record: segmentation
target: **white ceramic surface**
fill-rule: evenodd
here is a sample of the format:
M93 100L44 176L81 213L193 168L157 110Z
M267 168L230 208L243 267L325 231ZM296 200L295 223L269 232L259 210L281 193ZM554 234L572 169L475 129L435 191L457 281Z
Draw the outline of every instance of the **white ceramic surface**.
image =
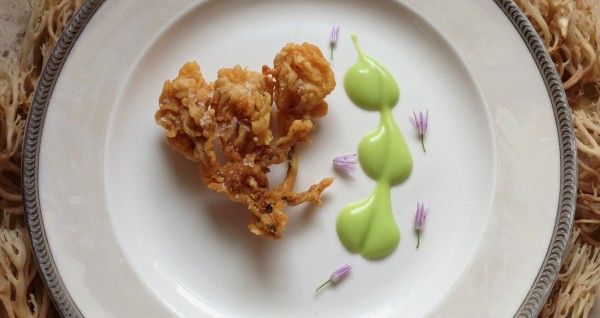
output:
M186 316L285 317L418 317L511 316L521 304L542 264L554 226L560 178L560 166L556 126L546 88L521 37L494 3L476 0L446 1L282 1L112 1L105 2L81 35L63 69L50 103L43 132L39 168L40 201L48 240L60 275L81 312L86 316L145 317ZM196 58L208 80L214 79L217 68L240 64L258 71L287 42L313 42L327 52L328 34L333 21L342 28L333 66L339 86L329 98L330 112L320 123L312 144L301 146L299 188L333 173L329 162L335 155L353 152L360 137L376 127L377 117L353 107L342 89L343 73L356 58L348 32L357 32L366 51L387 66L401 86L401 99L393 112L409 143L415 164L411 178L393 189L393 209L403 236L399 247L388 259L372 262L347 252L336 239L335 216L343 205L367 195L374 184L361 171L352 178L338 178L325 195L325 204L317 209L304 206L290 210L290 223L282 241L268 241L253 236L246 230L248 212L205 189L195 166L167 148L163 130L152 121L163 80L174 77L182 63ZM423 155L408 121L409 111L427 108L430 112L429 151ZM420 250L411 230L416 200L424 200L432 209ZM342 263L351 263L355 269L347 280L315 297L312 290Z

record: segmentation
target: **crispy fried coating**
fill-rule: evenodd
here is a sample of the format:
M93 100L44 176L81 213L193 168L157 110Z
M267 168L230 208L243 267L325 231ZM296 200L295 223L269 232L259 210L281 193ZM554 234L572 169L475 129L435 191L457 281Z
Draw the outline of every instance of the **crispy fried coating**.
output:
M165 128L169 144L188 159L194 161L199 162L205 171L219 166L214 149L214 140L217 128L214 108L212 108L211 103L213 92L213 86L205 82L200 72L199 65L195 62L188 62L181 68L177 77L173 81L168 80L164 83L162 92L159 98L159 109L155 114L155 119L158 124Z
M207 83L202 76L199 65L195 62L189 62L184 65L175 79L165 81L159 100L159 109L155 114L155 121L166 130L167 140L171 147L189 159L199 164L203 179L208 188L246 206L252 214L248 228L254 234L275 239L280 238L287 224L286 206L307 203L321 204L320 194L333 182L333 178L325 178L302 192L294 192L293 188L298 171L298 158L294 150L296 143L309 141L310 132L315 128L313 118L325 116L328 104L323 100L333 89L335 85L333 73L327 61L315 45L306 44L287 44L276 57L273 69L263 65L262 73L246 70L238 65L219 70L215 83ZM267 175L270 165L288 161L287 176L282 184L270 186ZM271 131L274 126L278 127L278 133ZM218 158L219 149L224 158Z
M272 105L272 99L271 95L273 83L268 80L263 74L244 70L238 65L231 69L222 69L218 71L218 77L214 84L214 92L212 102L216 109L218 121L231 123L234 117L238 122L238 124L244 126L247 131L243 138L234 141L235 146L240 148L247 147L245 148L261 145L268 145L271 141L273 136L269 128Z
M287 131L294 121L300 119L307 119L324 116L327 112L328 105L324 100L325 96L331 93L336 84L333 72L328 62L323 56L318 46L306 43L300 45L291 43L286 45L276 57L274 61L274 70L263 66L263 73L272 75L276 82L274 93L275 102L277 106L277 119L283 131Z

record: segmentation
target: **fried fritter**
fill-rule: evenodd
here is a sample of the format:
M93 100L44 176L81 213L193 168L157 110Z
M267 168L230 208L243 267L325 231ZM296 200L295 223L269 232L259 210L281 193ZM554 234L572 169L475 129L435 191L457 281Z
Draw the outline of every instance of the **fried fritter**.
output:
M320 193L333 182L333 178L326 178L313 185L303 192L294 192L293 188L298 171L298 158L293 147L300 142L308 142L310 133L315 127L312 119L324 116L327 111L327 104L323 99L335 88L335 80L330 66L318 48L311 44L287 44L276 57L273 69L263 65L262 73L247 70L237 65L229 69L220 69L215 83L206 83L196 62L187 62L174 80L165 82L155 117L156 122L166 130L167 139L171 147L189 159L199 164L203 180L211 190L224 194L231 200L245 205L252 212L249 228L252 233L274 239L281 237L287 222L287 215L284 211L285 206L309 202L315 204L321 204ZM270 165L288 161L287 176L282 184L271 187L267 175ZM276 125L279 129L275 134L271 127ZM223 155L224 159L217 156L218 149Z

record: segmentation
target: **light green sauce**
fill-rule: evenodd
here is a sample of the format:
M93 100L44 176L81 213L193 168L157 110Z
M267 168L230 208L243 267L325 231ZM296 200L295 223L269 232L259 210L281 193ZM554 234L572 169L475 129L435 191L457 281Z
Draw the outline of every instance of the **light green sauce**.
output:
M412 159L401 132L393 118L391 111L399 99L399 87L387 69L377 61L366 55L360 46L356 35L352 33L352 39L358 53L358 61L350 67L345 75L344 86L347 94L354 104L367 111L378 111L380 115L379 127L365 136L360 142L358 148L358 156L361 167L369 177L376 181L376 186L372 194L367 198L349 205L342 209L337 218L336 226L338 235L344 246L353 253L359 253L366 258L375 259L387 256L397 247L400 239L400 233L393 216L391 208L390 187L402 182L410 175L412 168Z

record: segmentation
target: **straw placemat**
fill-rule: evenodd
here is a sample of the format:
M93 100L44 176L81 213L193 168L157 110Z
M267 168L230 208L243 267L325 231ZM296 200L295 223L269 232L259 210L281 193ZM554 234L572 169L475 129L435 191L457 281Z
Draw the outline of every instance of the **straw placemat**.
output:
M561 75L573 112L579 160L579 189L575 228L565 262L552 293L540 316L545 317L587 317L597 297L600 278L600 54L600 3L596 0L515 0L528 16L544 41ZM55 317L49 298L37 276L35 265L30 253L22 213L20 174L20 156L24 125L38 77L52 47L74 11L80 6L82 0L0 0L0 208L2 212L0 216L0 317Z

